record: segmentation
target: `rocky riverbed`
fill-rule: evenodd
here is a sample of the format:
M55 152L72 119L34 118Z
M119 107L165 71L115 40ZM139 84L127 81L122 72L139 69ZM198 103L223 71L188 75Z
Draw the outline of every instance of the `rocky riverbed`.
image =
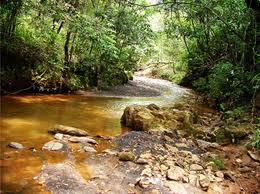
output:
M143 125L140 119L145 119L139 115L139 119L137 123L142 125L133 128L140 131L131 131L119 136L115 138L106 137L80 137L68 135L67 129L63 131L60 129L55 141L70 148L66 150L67 158L64 163L54 164L48 164L43 166L40 174L35 179L41 184L54 194L75 193L87 193L94 194L103 193L137 194L141 193L148 194L193 194L208 193L212 194L251 193L255 193L259 192L259 181L260 177L259 158L259 153L255 152L248 152L244 147L225 144L212 143L201 139L194 138L192 134L188 134L183 125L187 127L185 122L189 120L188 126L193 127L193 122L189 119L184 118L175 120L180 123L175 124L173 128L163 122L158 123L162 126L155 130L154 125ZM75 167L75 161L73 156L77 152L87 152L84 163L90 172L89 179L84 179ZM95 150L97 143L100 139L103 141L108 141L114 145L111 149L107 149L97 153L89 150ZM142 107L158 111L161 108L154 105ZM124 124L127 112L134 117L134 111L129 113L129 106L122 118ZM78 149L71 149L75 143L79 144ZM184 109L181 106L176 104L174 108ZM137 121L132 118L129 124ZM135 106L136 109L140 111L140 106ZM188 115L178 112L178 115ZM191 109L185 109L186 112L191 111ZM55 128L62 128L62 125ZM256 158L252 157L252 153Z

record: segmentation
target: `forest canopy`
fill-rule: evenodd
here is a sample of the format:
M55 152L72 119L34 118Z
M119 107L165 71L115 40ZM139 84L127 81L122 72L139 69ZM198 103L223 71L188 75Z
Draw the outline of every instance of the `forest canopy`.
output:
M260 0L167 0L159 1L131 0L41 0L37 1L29 0L3 0L1 4L0 12L1 18L1 93L7 93L22 89L50 92L60 92L95 87L103 89L107 87L126 83L138 66L152 59L157 60L160 51L156 48L160 43L167 58L171 61L176 69L170 74L162 76L173 81L177 76L183 85L192 87L206 94L224 107L232 106L242 101L249 101L255 98L259 90L260 34ZM153 30L151 17L155 17L158 12L162 24L156 27L160 30ZM180 71L182 76L178 77Z

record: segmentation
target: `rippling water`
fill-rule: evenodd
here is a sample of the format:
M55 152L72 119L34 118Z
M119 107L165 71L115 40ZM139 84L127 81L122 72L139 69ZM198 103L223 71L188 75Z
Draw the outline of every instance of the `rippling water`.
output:
M60 124L77 127L86 130L92 135L97 135L113 136L118 135L128 129L121 127L120 120L123 110L127 105L134 104L146 104L155 103L161 105L166 105L181 99L190 94L189 90L185 89L166 81L140 77L136 77L132 83L136 86L149 87L162 92L162 95L157 97L105 97L77 95L33 95L11 96L5 96L1 98L1 121L0 125L1 129L1 153L0 157L1 177L1 190L6 192L17 193L47 193L43 188L33 181L33 177L38 174L42 165L46 163L52 163L64 160L64 155L61 153L41 152L41 148L44 143L54 138L47 132L48 128L56 124ZM7 144L11 141L22 143L27 148L21 151L17 151L7 147ZM107 145L103 143L100 147L106 148ZM81 173L88 173L81 169ZM85 158L78 156L82 160Z

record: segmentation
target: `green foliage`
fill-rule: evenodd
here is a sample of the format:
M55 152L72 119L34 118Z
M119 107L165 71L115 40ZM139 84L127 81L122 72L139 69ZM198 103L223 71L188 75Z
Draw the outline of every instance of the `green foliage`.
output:
M213 166L214 170L224 170L224 166L225 168L224 163L224 159L222 157L217 155L218 156L214 156L210 158L209 159L210 162L213 162Z
M249 143L246 144L246 147L249 148L253 148L260 149L260 128L256 128L251 136Z
M148 19L149 12L135 10L125 2L111 1L91 1L87 0L69 1L40 1L24 0L14 1L12 0L1 3L0 14L3 19L1 22L1 40L7 41L6 42L0 52L6 59L2 65L7 77L1 77L2 88L9 89L7 86L9 81L5 80L13 74L26 74L27 84L32 84L34 88L43 91L72 90L90 86L103 87L125 83L129 79L126 75L125 71L131 71L135 68L137 61L149 51L149 47L153 34L148 23ZM23 72L19 66L22 63L18 59L26 54L27 57L23 59L24 68ZM29 55L34 49L38 51L37 55ZM13 66L14 72L8 67ZM24 45L28 49L24 50ZM17 58L15 61L11 58ZM18 41L23 43L17 44Z
M246 113L245 107L237 107L233 109L225 112L224 114L226 117L230 117L236 119L240 119L244 117L245 111Z
M259 71L259 57L260 47L258 41L260 36L258 27L260 19L259 12L248 8L244 0L231 0L223 1L219 0L213 1L204 0L199 3L188 1L184 4L177 5L171 4L171 13L166 15L166 31L169 36L182 38L185 44L187 54L183 56L183 60L186 60L188 64L188 71L182 82L183 85L190 85L214 99L218 105L222 104L227 109L231 108L244 101L249 101L253 96L255 91L259 89L259 82L254 79Z

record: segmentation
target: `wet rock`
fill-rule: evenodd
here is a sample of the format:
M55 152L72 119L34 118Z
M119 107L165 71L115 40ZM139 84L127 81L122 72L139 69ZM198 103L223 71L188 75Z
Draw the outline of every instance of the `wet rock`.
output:
M207 176L200 174L199 176L199 180L200 186L201 186L203 190L207 190L210 184L210 180Z
M87 152L96 153L97 151L92 147L88 146L84 146L83 148L85 152Z
M46 143L45 143L43 147L42 146L42 150L57 151L61 151L64 147L65 146L61 143L57 141L54 140Z
M43 167L40 174L38 178L39 183L44 184L51 193L56 194L83 194L87 193L91 194L95 194L99 193L85 183L86 182L76 170L71 165L65 164L50 164L52 165L43 166Z
M255 161L260 162L260 158L259 154L255 153L251 151L248 151L248 155Z
M22 144L15 142L10 142L8 145L9 147L17 149L23 149L24 148Z
M62 140L64 136L64 135L60 133L56 133L54 136L54 138L58 140Z
M133 152L129 151L123 151L118 154L119 160L124 161L134 161L135 159L135 154L134 156Z
M190 171L199 171L203 170L203 167L197 164L191 164L190 167Z
M170 180L179 181L183 179L185 172L183 169L177 166L173 166L175 167L171 167L167 172L167 178Z
M48 132L51 133L57 133L66 134L74 136L87 136L88 134L87 132L81 129L80 129L73 127L61 125L55 125L55 126L49 129Z
M77 143L86 143L97 144L97 143L94 139L87 137L77 137L73 136L75 137L70 137L69 140L70 142Z

